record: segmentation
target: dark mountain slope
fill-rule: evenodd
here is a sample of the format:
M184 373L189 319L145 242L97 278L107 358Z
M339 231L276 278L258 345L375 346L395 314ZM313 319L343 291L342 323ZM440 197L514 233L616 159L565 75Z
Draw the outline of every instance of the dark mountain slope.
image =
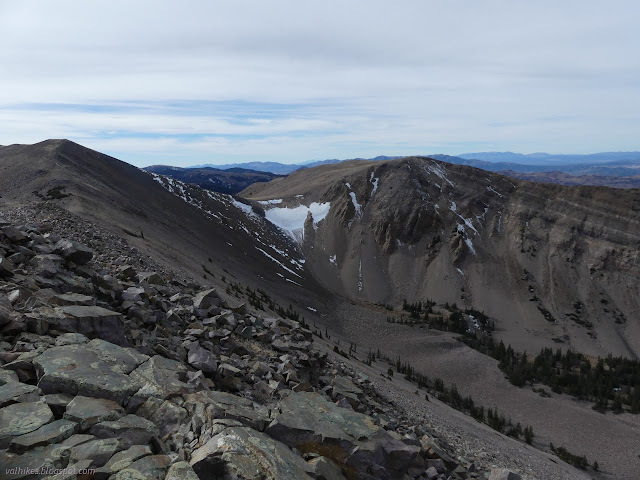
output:
M506 171L502 173L511 177L529 181L549 183L554 183L566 185L579 185L602 186L629 189L629 188L640 189L640 175L626 176L600 175L571 175L563 172L553 171L549 172L527 173L522 173L510 171Z
M305 292L321 290L304 270L297 247L288 238L244 204L227 195L207 191L169 178L146 172L116 159L65 140L50 140L33 145L15 145L0 148L0 201L7 205L46 202L104 225L153 257L161 258L166 265L200 279L209 267L229 272L229 278L253 286L258 278L269 281L276 292L289 302L291 296L305 298ZM315 299L308 304L319 305L322 301ZM310 286L304 289L295 284Z

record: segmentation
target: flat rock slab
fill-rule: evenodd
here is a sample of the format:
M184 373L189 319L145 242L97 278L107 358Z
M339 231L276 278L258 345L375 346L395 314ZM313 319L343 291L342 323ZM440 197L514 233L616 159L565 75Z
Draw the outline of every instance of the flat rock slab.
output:
M395 438L375 424L373 418L338 406L326 400L318 394L306 392L293 393L279 403L280 412L264 432L270 436L304 453L314 453L327 457L343 468L347 477L361 478L357 475L365 475L369 478L402 478L420 451L420 447L406 444Z
M190 463L199 478L217 478L216 475L228 475L232 478L244 478L250 480L270 479L287 480L296 480L311 479L310 473L314 471L302 458L282 443L275 440L266 435L246 427L230 427L210 439L205 445L193 452Z
M26 384L19 382L11 382L1 386L0 387L0 408L18 402L33 402L38 400L41 391L37 386Z
M54 419L53 413L47 404L43 402L30 402L26 403L17 403L0 409L0 448L7 448L12 438L32 432L38 429L42 426L50 422Z
M333 388L334 394L342 396L355 401L358 401L358 397L363 395L363 391L358 387L353 384L348 378L341 376L336 376L333 380Z
M112 477L115 480L164 480L167 469L171 463L170 457L163 455L153 455L151 456L147 456L135 461Z
M75 422L63 419L61 419L42 426L38 429L30 433L13 438L11 442L10 449L18 453L40 446L59 443L75 434L79 429L79 425Z
M80 333L90 338L99 338L121 346L128 346L125 334L122 314L97 306L69 305L70 306L57 307L56 310L61 315L61 319L56 319L56 328L62 331Z
M195 472L189 464L189 463L183 461L175 463L170 467L164 480L199 480L199 478Z
M117 420L100 422L89 429L89 433L99 438L105 438L118 437L121 448L128 448L137 444L148 444L154 436L158 435L159 431L158 427L152 422L146 419L133 414L129 414Z
M128 375L137 367L150 358L130 348L123 348L105 341L95 339L85 344L79 344L54 347L47 350L32 360L38 374L40 388L46 393L66 393L74 395L111 399L122 405L143 385Z
M75 462L86 459L91 460L95 467L101 467L116 453L120 450L118 439L114 438L108 439L96 439L76 446L71 448L70 461Z
M243 397L239 397L225 392L213 391L204 391L185 396L185 407L192 417L200 409L204 409L205 422L209 423L214 419L232 419L252 428L259 431L263 431L270 422L269 410L265 407Z
M138 459L152 454L151 448L147 445L134 445L124 451L119 452L112 456L104 466L96 470L95 475L95 480L102 480L106 479L111 475L126 468Z
M100 398L94 398L82 396L77 396L68 404L63 418L79 423L81 430L85 430L98 423L105 421L117 420L124 415L124 409L117 403L111 400Z
M70 453L70 448L58 445L50 445L46 447L37 448L23 454L13 454L0 451L0 465L2 469L2 480L12 480L41 478L43 475L35 476L29 473L29 471L36 470L41 471L49 469L57 469L62 468L67 465Z
M67 294L61 294L53 296L50 300L50 303L61 306L92 306L95 302L95 298L91 296L75 293L69 293Z
M195 387L186 383L187 379L186 377L187 367L183 364L174 360L168 359L159 355L155 355L150 359L131 372L130 379L143 387L135 393L131 407L136 407L144 403L148 398L153 397L164 399L174 395L182 395L193 391Z

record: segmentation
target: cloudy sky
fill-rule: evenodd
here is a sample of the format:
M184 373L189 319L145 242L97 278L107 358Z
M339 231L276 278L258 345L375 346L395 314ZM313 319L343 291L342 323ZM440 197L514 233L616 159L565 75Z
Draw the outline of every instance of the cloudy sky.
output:
M33 143L48 138L67 138L140 166L159 164L187 165L259 160L289 162L388 155L493 151L572 153L640 150L640 42L637 35L640 4L636 1L527 1L513 0L283 1L38 1L19 0L0 2L0 144Z

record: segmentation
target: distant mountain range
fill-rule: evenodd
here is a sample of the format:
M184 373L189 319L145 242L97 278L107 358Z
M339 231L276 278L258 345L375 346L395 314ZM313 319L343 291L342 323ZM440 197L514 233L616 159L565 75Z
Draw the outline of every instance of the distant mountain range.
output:
M454 164L471 166L494 172L507 172L532 173L556 171L578 176L585 175L612 176L632 176L640 174L640 152L609 152L579 155L571 155L540 153L524 154L509 152L479 152L461 154L457 156L438 154L431 154L426 156ZM327 164L333 164L354 159L329 159L297 164L285 164L277 162L256 162L215 165L210 164L195 166L190 168L213 168L225 170L232 168L241 168L273 173L281 175L287 175L297 170ZM357 158L361 160L383 161L400 158L402 156L379 156L367 159Z
M250 169L264 172L268 172L280 175L287 175L300 169L308 168L328 164L334 164L350 160L365 160L361 158L354 158L352 159L331 159L306 162L298 164L285 164L277 162L258 162L236 163L218 165L208 164L198 165L188 168L214 168L224 170L235 168ZM366 160L383 161L401 158L401 156L379 156Z
M246 168L229 168L225 170L218 168L207 167L201 168L187 168L159 165L144 168L146 171L167 176L188 183L197 185L208 190L235 195L246 188L253 183L262 182L266 182L282 176L270 172L258 171Z
M458 156L439 154L426 155L429 157L453 164L470 166L488 171L501 173L505 175L531 181L572 185L593 185L620 188L640 188L640 152L608 152L580 155L551 154L545 153L522 154L511 152L480 152L462 154ZM298 164L285 164L277 162L256 162L229 164L215 166L207 165L191 168L198 171L203 168L212 168L217 171L243 170L268 172L279 175L288 175L295 171L322 165L340 163L348 160L329 159ZM373 158L360 160L383 161L401 158L400 156L378 156ZM197 183L212 190L212 184ZM180 178L168 172L157 172ZM227 194L235 192L224 190Z

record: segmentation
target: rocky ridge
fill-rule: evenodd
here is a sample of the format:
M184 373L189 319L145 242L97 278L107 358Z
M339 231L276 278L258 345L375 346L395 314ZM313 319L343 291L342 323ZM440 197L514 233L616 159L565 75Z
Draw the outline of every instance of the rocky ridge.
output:
M519 478L515 473L491 468L468 459L463 465L424 425L414 423L376 391L369 379L332 360L313 347L312 333L304 324L287 318L253 312L245 304L226 298L221 292L186 281L160 269L149 269L153 264L92 226L80 230L73 220L54 218L47 224L31 225L20 212L11 214L16 222L0 219L0 445L0 478L82 478L111 479L245 478L292 479ZM62 238L57 232L62 221L77 239Z

